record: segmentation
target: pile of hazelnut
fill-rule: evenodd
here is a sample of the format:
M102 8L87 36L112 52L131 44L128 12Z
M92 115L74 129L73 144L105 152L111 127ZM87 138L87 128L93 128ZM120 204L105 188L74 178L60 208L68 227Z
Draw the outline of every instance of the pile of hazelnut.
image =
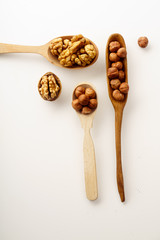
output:
M89 40L89 39L82 37L84 36L80 34L72 37L71 40L67 39L57 38L51 41L50 46L49 45L50 50L53 55L58 57L58 59L63 66L67 67L71 67L77 65L84 67L87 65L91 64L91 63L96 56L96 51L93 45Z
M97 101L96 92L90 87L86 87L86 88L82 86L79 86L75 89L74 94L76 98L72 102L72 107L77 111L78 111L83 114L89 114L95 110L97 106Z
M124 94L127 94L129 90L129 86L125 81L125 70L123 65L123 61L126 57L127 53L126 51L126 48L122 47L118 41L111 41L109 45L109 50L110 54L109 55L109 59L111 63L111 67L109 68L108 69L107 74L110 81L111 88L113 89L113 93L112 93L115 100L122 101L124 100Z

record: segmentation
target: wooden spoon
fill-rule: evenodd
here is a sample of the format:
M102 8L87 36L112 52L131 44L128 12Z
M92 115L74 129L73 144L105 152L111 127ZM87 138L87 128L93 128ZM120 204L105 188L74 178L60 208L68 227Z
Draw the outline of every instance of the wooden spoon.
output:
M93 123L93 119L95 115L96 111L96 109L95 109L89 114L85 115L77 111L77 113L79 117L81 122L82 128L84 128L84 139L83 146L84 164L84 168L85 182L86 194L88 199L91 200L96 200L98 196L97 182L96 169L95 153L94 146L91 135L90 134L90 128L91 128ZM75 89L79 86L85 87L90 87L94 89L95 90L90 84L86 83L80 83ZM75 90L74 90L72 98L73 100L76 99L75 92ZM97 98L97 93L96 96Z
M57 56L52 56L54 55L50 52L50 48L49 47L52 40L46 44L39 46L24 46L20 45L8 44L0 43L0 54L3 53L35 53L39 54L43 56L50 62L55 65L59 67L66 67L60 64L59 59L58 61ZM86 67L90 66L94 63L95 63L98 57L99 53L97 46L90 40L89 40L94 47L96 51L96 56L91 63L91 64L84 66ZM62 40L67 39L72 40L70 39L74 36L61 36ZM84 68L84 67L76 65L71 68L74 68L78 69L80 68Z
M112 95L113 91L113 90L110 85L110 81L108 77L107 75L107 77L108 91L110 99L112 103L115 110L115 130L116 148L116 152L117 172L117 181L118 189L122 203L123 202L125 201L124 187L123 178L122 168L121 157L121 127L123 112L124 107L127 101L128 94L125 94L125 97L123 101L118 101L114 99ZM111 63L109 59L109 43L112 41L116 41L120 42L121 47L125 47L126 48L125 42L122 36L121 35L116 33L117 34L113 34L109 37L106 48L106 71L111 65ZM125 82L129 83L128 82L127 63L127 59L126 57L123 61L125 76Z

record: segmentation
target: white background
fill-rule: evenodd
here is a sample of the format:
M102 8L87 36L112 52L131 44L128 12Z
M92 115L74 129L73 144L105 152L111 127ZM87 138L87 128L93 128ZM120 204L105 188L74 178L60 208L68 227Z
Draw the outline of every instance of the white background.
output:
M0 240L107 240L160 240L160 153L159 149L160 125L160 110L159 106L160 98L160 66L160 28L159 1L129 1L125 0L103 1L65 1L1 0L0 26L0 42L27 45L41 45L58 36L81 33L92 40L97 44L100 53L98 61L91 67L81 70L72 70L59 68L53 65L40 55L28 54L6 54L0 55ZM116 32L121 33L126 41L128 56L128 67L130 91L127 104L125 108L122 127L122 153L126 200L125 204L121 204L117 189L115 167L114 111L108 96L106 80L105 57L105 47L109 35ZM95 146L98 182L99 197L97 201L91 202L86 199L84 184L83 159L83 130L77 115L71 106L71 98L74 87L82 81L87 81L93 84L97 90L99 104L91 132ZM61 79L63 88L60 98L54 102L46 102L39 96L37 85L41 76L48 71L54 72ZM150 42L148 48L142 50L137 44L137 37L147 35Z

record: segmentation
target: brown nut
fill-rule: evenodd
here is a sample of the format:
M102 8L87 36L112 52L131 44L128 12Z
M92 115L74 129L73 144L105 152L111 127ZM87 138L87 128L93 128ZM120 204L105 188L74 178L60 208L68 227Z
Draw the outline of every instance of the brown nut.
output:
M96 97L96 93L95 92L92 88L88 87L87 89L86 87L85 94L85 95L89 97L90 98L95 98Z
M82 105L80 104L78 99L76 99L72 101L72 106L75 110L80 111L82 109Z
M142 48L143 48L147 47L148 43L148 38L146 37L140 37L138 40L138 45Z
M118 62L112 63L112 65L110 66L115 67L119 70L121 70L123 67L123 63L119 61Z
M113 92L113 96L115 100L121 101L124 100L124 94L122 93L118 90L114 90Z
M84 106L88 104L89 100L89 97L84 94L83 94L81 95L80 95L78 99L80 104Z
M120 81L123 81L125 77L125 75L124 71L120 70L118 73L118 77Z
M124 94L128 93L129 89L129 85L125 82L124 82L120 85L119 89L121 93L126 93Z
M88 107L83 107L82 112L82 114L89 114L93 111Z
M111 43L110 41L109 48L110 52L116 52L120 47L120 43L117 41L112 41Z
M114 89L118 89L121 84L121 81L118 79L114 79L110 81L111 87Z
M117 53L112 52L111 54L110 52L109 59L111 62L116 62L120 60L120 59L117 54Z
M107 74L110 79L113 79L118 77L118 69L114 67L110 67L112 68L108 68Z
M118 48L117 55L121 58L125 58L127 54L126 50L127 49L123 47L119 49Z
M75 96L78 98L80 95L85 93L85 88L81 86L78 86L75 91Z
M97 99L90 99L88 106L89 108L94 109L97 107Z

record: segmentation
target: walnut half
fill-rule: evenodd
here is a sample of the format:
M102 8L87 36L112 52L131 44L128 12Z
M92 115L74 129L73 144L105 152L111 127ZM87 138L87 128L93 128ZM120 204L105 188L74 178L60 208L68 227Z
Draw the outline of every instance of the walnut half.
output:
M58 99L56 98L60 95L61 89L61 83L58 77L54 74L50 72L49 72L45 74L44 74L40 80L38 84L38 90L41 96L44 100L52 101L56 99Z

